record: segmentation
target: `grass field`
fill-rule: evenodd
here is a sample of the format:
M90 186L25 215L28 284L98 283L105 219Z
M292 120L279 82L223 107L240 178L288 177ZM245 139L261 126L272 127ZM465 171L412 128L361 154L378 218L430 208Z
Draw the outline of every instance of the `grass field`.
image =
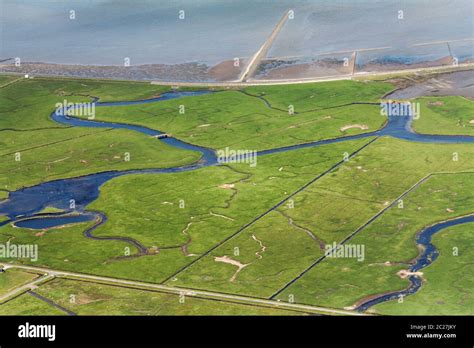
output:
M415 144L389 138L377 140L350 161L316 182L293 198L293 208L283 205L275 212L265 217L233 239L221 246L179 275L171 284L205 289L249 294L257 294L264 297L270 296L324 254L320 244L330 244L339 242L366 222L427 174L440 171L474 171L474 149L468 145L437 145ZM298 301L321 305L335 305L336 297L331 297L331 303L313 301L311 290L302 287L299 291L288 289L293 294L298 293ZM221 257L226 255L243 264L250 264L241 270L235 280L230 280L237 267L233 265L215 261L215 257ZM452 161L452 153L455 149L462 154L462 160L456 162ZM260 253L261 258L254 253L259 252L259 245L254 236L266 246L265 254ZM472 210L472 203L466 202L466 209ZM235 256L233 251L237 246L240 254ZM294 287L306 282L302 278ZM345 299L344 307L353 300ZM314 284L313 279L309 277L308 282ZM313 273L318 274L319 265ZM366 283L369 290L372 283ZM318 238L310 238L309 233ZM410 242L415 238L410 234ZM385 246L391 249L391 243ZM327 286L334 286L329 281ZM408 247L408 251L415 249Z
M55 109L56 102L62 103L65 99L69 102L86 102L91 101L93 97L100 97L101 101L129 100L144 99L157 95L170 89L164 87L143 83L84 80L40 78L24 79L1 89L0 98L0 129L28 130L50 127L62 127L48 118Z
M79 315L218 315L300 315L308 313L289 310L271 308L262 306L252 306L240 303L227 302L190 296L182 296L175 294L120 287L109 285L96 284L80 281L64 279L56 279L41 286L36 292L65 308ZM23 311L22 307L30 305L18 301L26 294L17 300L18 311ZM4 309L10 314L16 313L12 305Z
M0 296L5 294L14 289L31 281L35 279L39 275L32 273L23 271L21 270L13 269L5 272L0 272Z
M349 241L350 245L365 245L365 258L362 263L353 258L327 258L286 289L278 298L286 300L290 294L294 296L295 301L337 307L349 307L365 297L390 291L400 290L408 286L408 280L400 278L396 273L402 269L407 269L409 264L419 253L414 241L416 233L425 227L436 222L472 213L474 203L470 188L473 182L474 174L470 173L442 174L433 176L406 196L403 200L403 209L398 208L398 203ZM451 266L444 264L443 258L439 258L428 268L433 270L424 276L428 282L438 283L436 279L445 276L444 269ZM460 280L459 289L469 289L469 278L465 278L459 273L455 273ZM418 296L420 307L427 306L423 301L423 287ZM462 228L472 229L471 223ZM454 309L451 314L458 313Z
M406 297L402 303L395 301L388 302L374 306L373 309L376 313L394 315L472 315L474 311L474 296L471 290L474 286L474 271L472 266L473 254L472 223L449 228L435 235L432 242L438 249L440 254L435 262L423 270L425 281L421 290L416 294Z
M248 88L242 91L226 91L189 98L170 100L154 104L113 107L101 107L96 110L96 119L117 122L138 124L169 133L178 138L188 142L217 149L226 148L260 150L372 131L379 129L387 120L380 115L379 98L392 87L388 84L378 83L344 82L346 83L331 83L332 94L328 95L329 87L318 84L305 85L303 94L301 86L256 87ZM272 105L275 98L281 101L286 99L294 108L294 114L289 114L287 105ZM350 104L348 97L354 102L371 102L375 105L357 104ZM180 106L184 107L183 113L180 113Z
M196 152L182 150L171 147L151 137L144 136L132 131L124 130L109 129L84 135L74 135L70 138L54 144L40 145L33 147L18 148L12 152L1 155L2 161L2 167L0 171L0 187L12 191L25 186L31 186L38 183L66 177L74 177L104 171L149 168L164 168L185 165L199 160L200 154ZM10 139L15 139L16 143L20 137L12 135ZM15 159L18 152L21 156L20 162ZM125 160L128 155L130 160Z
M148 248L148 255L138 255L138 249L123 240L91 240L82 234L93 222L40 230L16 228L9 224L0 227L0 244L9 241L19 244L38 244L39 261L0 259L6 262L191 288L335 308L348 308L371 296L404 288L409 284L396 273L407 268L419 253L414 240L420 229L437 222L474 212L474 147L470 144L427 144L382 137L355 140L259 156L255 168L246 163L230 163L184 172L160 174L133 174L114 178L100 187L100 196L86 208L106 215L108 220L91 233L99 237L132 238ZM379 98L395 87L387 82L341 81L335 82L220 90L209 94L146 104L96 108L96 119L142 125L159 130L190 143L214 148L261 150L372 131L384 126L387 118L380 116ZM0 202L13 190L43 182L111 170L176 167L198 161L199 153L177 149L141 133L125 130L65 127L48 118L58 101L90 101L93 96L108 101L147 99L171 89L145 83L115 82L37 78L14 81L17 77L0 76ZM183 305L176 295L57 278L42 285L34 291L77 314L144 315L282 315L303 313L188 297ZM425 282L418 294L407 297L404 303L384 303L370 310L382 314L473 314L472 276L469 269L472 225L467 224L440 232L433 240L441 255L430 267L422 270ZM473 102L459 97L436 97L415 99L421 104L421 117L412 125L418 133L472 135ZM45 302L26 293L0 306L0 314L65 314ZM328 246L341 241L358 231L348 243L365 247L365 258L325 258L312 268ZM34 275L14 269L0 275L0 293L27 282ZM449 253L458 244L461 254L454 259ZM344 162L346 156L356 151L357 155ZM49 207L41 213L58 211ZM75 295L76 302L70 302L70 295ZM123 160L127 152L132 160Z
M11 76L4 75L0 75L0 88L4 88L8 86L9 84L13 83L13 82L21 79L21 77Z
M1 305L0 306L0 315L6 315L4 316L13 315L29 316L44 315L65 315L64 312L32 296L27 293L25 293Z
M414 130L420 133L435 134L466 135L474 135L474 101L461 97L426 97L416 99L415 102L419 102L421 107L420 112L420 117L412 123Z
M77 128L66 127L51 120L49 116L55 109L55 104L65 100L69 102L90 101L92 96L98 96L105 101L148 98L170 89L143 83L109 82L36 78L25 79L0 89L0 156L2 164L0 176L0 199L7 197L9 191L43 182L61 178L78 176L102 171L113 170L172 167L191 163L199 159L199 154L170 147L155 139L129 130ZM126 153L130 154L130 161L125 161Z
M97 236L133 237L157 254L135 258L117 259L124 256L127 247L131 249L131 254L137 253L135 248L123 242L115 241L96 241L84 238L81 233L87 224L52 229L38 235L38 231L12 227L8 225L0 227L0 238L6 240L14 234L16 243L33 244L39 244L39 260L33 265L140 280L163 281L198 256L239 229L243 225L283 199L343 158L344 151L350 153L369 141L365 139L341 144L324 145L320 148L301 149L291 153L282 153L260 157L257 167L251 167L247 164L235 164L217 167L204 168L196 171L172 174L151 175L147 174L126 176L113 179L102 187L99 199L91 204L87 209L102 211L108 216L108 221L92 233ZM184 201L184 208L180 208L180 200ZM255 195L261 196L259 200L254 199Z
M320 109L358 102L376 102L385 94L395 88L392 84L385 82L355 81L333 81L333 82L309 84L282 85L272 86L257 86L245 88L247 93L254 95L264 97L273 106L278 108L287 110L288 105L295 105L295 112L302 112L316 109Z
M52 229L44 233L38 231L21 228L16 228L9 225L2 226L0 229L0 243L4 244L13 237L11 243L18 244L38 244L38 259L35 263L27 259L12 260L17 262L29 264L36 266L47 266L52 268L73 270L78 271L99 272L111 274L110 268L117 270L117 266L120 270L120 260L115 260L115 258L125 255L124 247L129 245L122 242L112 241L95 241L84 237L82 232L89 224L84 223L62 228ZM4 258L3 262L11 262L12 259ZM127 275L133 274L134 270L129 270Z

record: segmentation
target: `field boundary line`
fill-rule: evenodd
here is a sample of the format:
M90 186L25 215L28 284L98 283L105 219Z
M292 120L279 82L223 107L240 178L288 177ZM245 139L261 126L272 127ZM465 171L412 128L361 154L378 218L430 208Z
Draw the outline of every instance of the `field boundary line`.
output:
M423 177L419 180L407 190L405 191L399 196L393 200L391 204L384 208L376 214L369 219L369 220L346 237L334 247L331 251L343 245L364 229L379 217L385 213L389 209L394 206L397 202L419 186L425 182L435 174L429 173ZM274 293L269 299L273 299L303 276L315 266L324 260L327 256L326 252L324 255L320 257L314 262L300 273L300 274Z
M32 281L15 288L4 295L0 297L0 305L3 304L16 297L22 295L22 294L31 290L38 286L41 283L46 282L53 279L55 275L49 274L45 274L37 278ZM27 269L29 268L24 268Z
M100 284L115 288L128 289L147 292L170 295L174 296L178 296L178 294L174 292L166 290L160 289L154 289L138 285L126 285L103 281L97 280L93 280L70 276L61 276L54 279L64 279L68 281L84 283L89 284ZM265 308L269 308L276 309L272 305L249 303L236 300L230 300L226 299L214 298L207 296L202 296L196 295L191 298L195 299L199 299L209 301L213 301L221 303L228 303L241 305L251 307ZM318 312L300 309L291 308L278 308L281 310L309 314L322 314ZM187 290L195 290L191 289L187 288Z
M4 88L9 86L15 83L24 79L25 78L22 77L15 79L4 84L0 86L0 88Z
M346 162L344 159L329 167L331 168L324 171L295 191L264 212L259 215L241 227L235 232L216 244L211 248L192 261L179 269L160 283L163 284L174 278L179 274L209 254L220 246L232 239L262 218L282 205L294 196L299 193L303 191L308 187L318 180L334 170ZM351 153L349 159L353 158L356 155L361 151L378 139L380 137L376 137L371 140L358 149Z
M375 215L364 224L357 229L352 233L340 242L336 247L337 248L347 242L364 229L379 217L392 207L401 199L426 182L432 177L438 175L447 175L470 174L474 174L474 172L470 171L462 171L458 172L433 172L426 175L421 179L404 192L390 204ZM323 255L307 268L291 281L272 295L269 299L273 299L277 296L292 284L302 277L306 273L315 266L326 258L326 255Z
M211 291L197 290L192 290L184 288L173 287L160 284L138 281L134 281L108 277L98 276L66 271L55 270L46 268L13 264L3 263L5 269L14 268L30 270L45 273L42 279L48 278L62 277L66 278L70 277L89 280L100 283L102 282L121 285L136 286L152 289L156 289L186 296L204 296L216 299L240 301L249 304L256 303L254 304L268 305L274 308L297 309L321 313L362 316L366 316L367 314L340 309L336 309L299 304L276 301L263 298L255 298L239 295L216 293Z
M32 290L28 290L27 293L28 294L37 299L44 302L49 305L58 309L62 311L68 315L72 316L76 316L77 314L60 305L49 299L37 293Z

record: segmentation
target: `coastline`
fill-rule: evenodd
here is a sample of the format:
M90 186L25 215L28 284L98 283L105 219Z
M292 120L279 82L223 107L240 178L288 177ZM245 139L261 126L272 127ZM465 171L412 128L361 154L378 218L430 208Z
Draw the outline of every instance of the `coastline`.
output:
M450 72L474 67L474 59L467 59L456 66L446 63L447 59L435 62L425 62L413 64L371 64L368 69L355 65L351 67L342 67L337 60L317 61L310 63L299 63L294 61L276 66L270 64L266 61L262 62L259 71L254 78L250 78L245 82L238 82L237 78L245 65L245 59L241 59L239 67L234 66L233 60L224 61L212 66L208 66L202 63L185 63L172 65L160 64L151 64L127 67L121 66L70 65L33 62L23 63L18 67L11 63L0 63L0 74L22 75L66 78L115 80L150 82L154 84L185 86L236 86L268 84L279 84L304 83L348 79L364 77L417 73L421 72L440 71Z

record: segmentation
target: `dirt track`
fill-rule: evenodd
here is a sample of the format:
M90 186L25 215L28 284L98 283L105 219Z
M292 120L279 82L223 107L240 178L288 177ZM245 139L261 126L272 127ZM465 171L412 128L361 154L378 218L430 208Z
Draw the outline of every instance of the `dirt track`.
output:
M360 316L365 314L343 310L297 304L257 298L206 291L166 286L165 285L113 278L97 276L79 273L49 269L45 268L18 265L2 263L5 269L12 268L23 269L46 274L33 283L30 283L21 287L21 291L16 291L15 294L30 290L32 285L53 277L59 277L81 279L104 284L110 284L127 287L134 287L138 289L160 290L164 292L179 294L183 294L187 296L197 296L222 300L226 301L236 301L247 304L263 305L269 307L298 310L318 314L327 314L350 315ZM3 296L0 300L5 300L9 296Z

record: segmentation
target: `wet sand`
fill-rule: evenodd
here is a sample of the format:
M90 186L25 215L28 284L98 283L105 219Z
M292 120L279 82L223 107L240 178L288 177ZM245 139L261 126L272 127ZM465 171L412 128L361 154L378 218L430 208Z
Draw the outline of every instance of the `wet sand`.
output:
M274 59L261 61L262 63L254 79L282 79L322 77L341 75L347 75L352 73L353 59L351 58L345 67L343 58L332 58L313 59L310 61L306 62L299 59L292 60Z
M171 65L161 64L152 64L126 67L120 66L63 65L59 64L35 63L23 63L19 68L9 59L0 64L0 73L13 73L23 75L27 74L31 76L49 76L108 79L153 81L160 82L192 82L196 83L217 82L229 82L237 80L246 64L245 60L241 58L239 66L235 68L233 60L227 60L210 67L201 63L188 63ZM354 56L349 56L349 63L344 66L343 58L299 59L266 59L260 65L255 77L249 79L257 82L261 80L283 80L350 76L354 67ZM361 67L355 66L355 73L359 73L361 68L376 72L393 71L440 66L451 67L451 57L446 57L440 60L413 64L372 64ZM455 88L452 92L448 86L451 82L447 81L445 87L436 80L429 86L422 87L418 86L413 89L424 88L421 94L427 93L425 89L432 95L459 95L458 89L463 88L462 95L473 98L472 88L463 87L462 80L453 83ZM474 63L474 59L470 59L459 63ZM471 77L468 84L474 83ZM417 93L409 90L405 93Z
M359 72L373 72L394 71L412 69L427 68L432 67L449 66L453 66L453 60L451 56L447 56L436 60L416 63L409 64L409 63L404 64L402 63L391 63L385 64L373 62L366 64L361 65L357 64L356 71Z
M218 81L230 81L238 79L241 72L246 63L246 60L240 59L239 64L240 65L236 67L233 60L228 60L217 64L209 69L209 75L213 80Z
M465 96L463 97L474 99L474 70L467 70L461 71L431 75L426 78L420 78L417 82L417 79L404 81L398 86L401 88L385 96L386 99L405 99L414 98L422 96Z
M229 60L219 63L212 67L202 63L187 63L171 65L161 64L152 64L124 67L126 66L104 66L82 65L71 65L40 63L36 62L22 63L20 67L15 66L11 59L6 59L0 66L0 72L7 73L28 74L33 76L38 75L87 78L101 78L127 80L173 81L182 82L198 82L231 81L237 79L242 69L245 64L245 60L241 59L238 67L234 67L234 60Z

